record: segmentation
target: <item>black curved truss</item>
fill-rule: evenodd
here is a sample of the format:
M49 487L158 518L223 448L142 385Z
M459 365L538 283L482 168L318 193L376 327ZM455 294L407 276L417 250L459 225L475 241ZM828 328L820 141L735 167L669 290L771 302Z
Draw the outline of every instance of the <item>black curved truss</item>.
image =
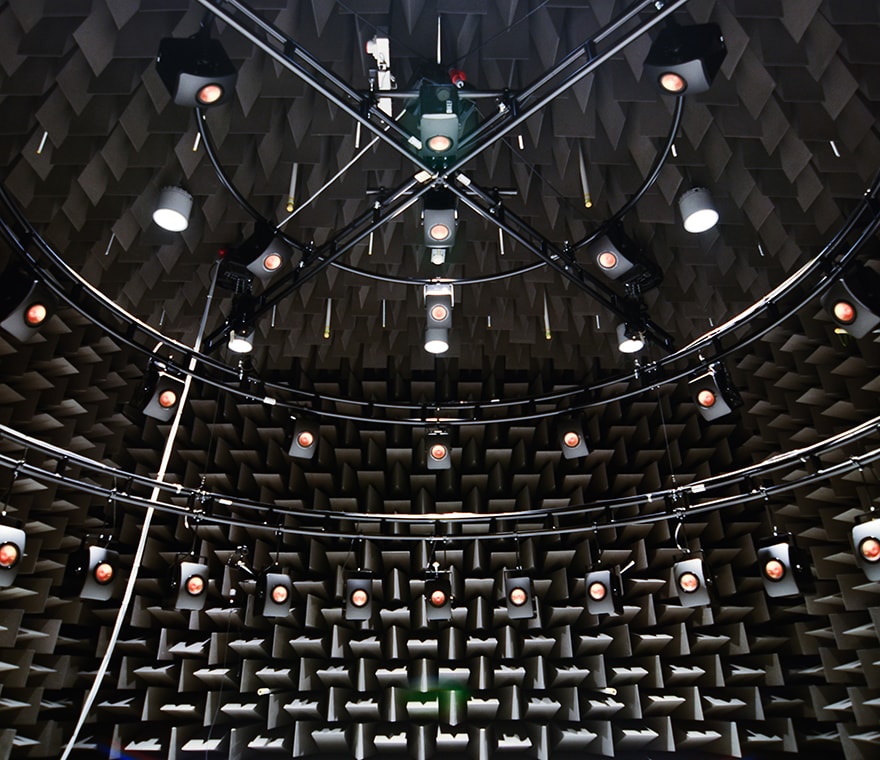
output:
M428 409L422 404L385 403L323 395L261 380L169 338L130 314L87 282L41 237L17 207L6 189L0 184L0 233L31 269L62 300L89 319L101 325L112 337L148 355L155 355L157 343L173 356L161 357L168 370L181 376L189 374L206 384L245 399L297 410L307 408L320 417L358 421L379 425L422 426L428 413L449 417L448 426L533 421L636 396L659 385L677 381L706 363L721 359L759 339L827 289L880 228L880 178L879 174L848 218L824 249L792 276L745 311L682 348L631 373L618 375L593 385L533 397L472 401L442 401ZM362 410L360 414L336 412L331 408L342 404ZM535 408L552 404L553 410L537 413ZM196 370L189 370L190 360L196 361Z
M880 431L880 417L875 417L844 432L813 445L775 456L746 468L656 492L586 504L488 514L471 512L452 514L380 514L322 510L294 509L155 480L115 468L43 442L0 424L0 436L24 448L25 454L19 459L0 453L0 466L13 470L14 478L20 474L138 508L154 507L164 512L195 519L205 524L233 525L251 530L346 539L369 537L377 540L424 541L426 529L441 533L444 539L481 540L543 536L558 533L585 534L607 527L658 522L781 497L798 488L843 475L880 459L880 447L837 461L844 449L874 436ZM55 471L26 462L29 451L41 452L55 462ZM164 494L167 501L154 500L136 494L136 488ZM69 468L90 473L93 479L69 476ZM779 483L767 485L768 476L785 472ZM467 526L481 526L487 531L483 534L462 530ZM112 488L98 485L96 478L114 482ZM821 457L832 455L832 463L822 468ZM792 470L807 469L807 474L791 477ZM333 524L353 527L332 529Z

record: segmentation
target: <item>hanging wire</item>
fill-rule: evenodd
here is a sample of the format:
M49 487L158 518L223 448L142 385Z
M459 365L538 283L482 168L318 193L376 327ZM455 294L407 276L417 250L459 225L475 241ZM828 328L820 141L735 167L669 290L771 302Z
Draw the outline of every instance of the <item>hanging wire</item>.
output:
M220 712L223 706L222 694L226 678L222 678L218 689L217 706L213 713L211 721L208 728L207 740L210 741ZM220 647L223 653L220 666L224 668L227 666L229 654L232 650L229 646ZM228 613L227 618L226 638L228 642L231 638L231 633L233 618L237 616ZM240 625L236 628L240 631ZM206 750L206 758L208 753Z
M760 490L763 496L766 515L771 528L773 537L778 537L779 533L772 510L770 505L769 496L767 492L766 486L761 486Z
M197 531L201 518L201 514L198 510L193 513L193 524L191 528L193 534L193 538L190 550L189 555L193 557L197 557L196 551L198 540L198 535Z
M280 567L280 553L283 543L283 531L281 530L282 524L280 521L275 532L276 540L275 560L274 563L276 567Z
M351 539L348 552L342 566L342 571L345 572L348 567L350 561L355 553L355 547L357 543L363 541L362 536L353 536ZM357 569L359 572L361 568L359 559L358 558Z
M661 419L661 427L663 432L667 458L669 463L672 488L676 488L677 484L671 452L671 448L668 433L663 406L663 399L660 393L660 387L659 384L656 388L658 402L657 404Z
M107 504L110 511L110 524L108 527L109 532L106 541L105 549L109 546L110 541L115 534L117 529L117 514L118 510L117 493L117 485L115 477L113 487L108 495Z
M220 400L219 394L215 401L214 413L211 425L209 427L209 439L205 451L205 466L201 475L200 490L204 490L208 474L208 468L213 459L211 451L213 446L219 446L219 439L215 435L219 414ZM216 448L214 453L216 456Z
M21 469L26 463L26 459L27 449L13 470L11 479L2 499L2 511L0 511L0 516L6 517L8 504L15 483L19 475Z
M678 522L677 523L674 532L674 540L678 549L686 555L690 555L691 551L687 541L686 532L684 535L685 543L683 546L681 542L682 533L684 533L684 523L685 511L683 507L676 507L675 510Z
M596 546L597 554L596 556L595 567L600 567L602 560L602 555L604 550L600 539L598 521L593 521L593 539Z
M850 460L857 469L860 475L865 491L869 491L869 487L865 476L863 462L857 457L851 457ZM876 510L874 500L868 492L868 500L867 515L872 518Z

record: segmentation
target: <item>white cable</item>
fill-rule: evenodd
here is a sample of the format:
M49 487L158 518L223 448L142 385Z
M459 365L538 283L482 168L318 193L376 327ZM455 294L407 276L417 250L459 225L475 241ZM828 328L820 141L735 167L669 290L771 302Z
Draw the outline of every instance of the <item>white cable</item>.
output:
M363 148L344 166L313 195L290 213L278 225L279 230L296 215L315 200L329 187L350 168L371 148L378 142L379 137L373 137L373 139Z
M329 180L309 198L292 212L277 225L279 230L296 215L315 200L350 168L369 150L378 142L379 137L373 137L373 139L363 148L344 166ZM406 108L394 119L397 121L406 113Z
M134 556L130 575L122 598L113 629L107 643L107 647L99 667L96 672L93 683L85 699L78 721L60 759L66 760L75 747L77 739L97 696L100 687L109 667L121 629L130 606L144 553L155 508L151 506L145 512L140 538ZM175 439L192 382L192 374L186 375L178 407L169 431L158 473L155 479L163 483L174 446ZM205 330L219 270L219 264L215 264L213 276L199 330L193 346L194 351L198 353ZM160 492L159 485L153 487L150 497L150 502L157 503ZM192 358L189 365L190 373L195 369L196 359Z

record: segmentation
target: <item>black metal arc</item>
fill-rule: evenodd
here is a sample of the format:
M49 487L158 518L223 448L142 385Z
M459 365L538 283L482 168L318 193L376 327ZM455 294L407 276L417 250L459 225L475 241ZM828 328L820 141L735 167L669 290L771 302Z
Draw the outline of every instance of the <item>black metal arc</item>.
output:
M571 246L572 254L590 244L599 237L609 228L622 221L626 214L632 210L655 182L667 161L676 137L681 121L685 99L683 95L678 95L675 102L672 127L669 132L663 148L657 155L653 165L641 187L628 199L626 203L593 232Z
M252 206L228 176L218 158L211 135L207 128L207 119L201 108L196 108L195 111L197 127L207 154L217 176L223 185L241 207L258 223L264 223L276 230L276 234L280 236L288 246L303 253L309 251L310 247L292 238L281 229L270 222Z
M694 500L702 498L701 482L682 488L668 489L641 498L638 504L688 504L684 511L667 508L661 512L619 516L623 504L598 503L505 513L428 514L369 514L279 509L276 505L230 499L226 496L195 490L175 492L179 496L194 496L207 503L251 509L261 514L270 513L275 517L289 517L316 521L320 525L313 529L299 523L294 529L279 523L256 522L215 514L200 514L200 522L229 525L251 530L282 531L289 534L330 538L365 538L363 531L356 533L326 530L326 523L334 521L376 526L431 525L440 522L447 525L487 525L487 534L446 534L450 540L496 540L500 538L535 537L565 533L590 533L601 527L642 524L716 511L781 495L810 484L840 476L880 460L880 447L792 480L757 489L753 487L755 477L780 468L776 456L767 461L772 467L765 471L754 467L739 472L728 484L741 486L739 493L706 500L694 505ZM0 466L40 480L109 499L138 508L154 508L166 513L192 517L193 513L189 507L151 500L75 478L57 470L53 472L1 453ZM877 432L876 418L855 428L857 436L837 436L828 451L836 451L843 446ZM424 541L425 536L392 531L387 535L367 535L371 540ZM804 459L816 458L816 452L801 450L787 456L787 463L799 466ZM521 524L554 518L552 528L520 528ZM564 526L558 522L560 518L577 518L575 526ZM70 452L60 450L63 455L75 456Z
M274 284L263 293L253 313L255 320L268 313L275 304L317 275L354 247L372 232L374 232L391 219L399 215L418 201L420 194L414 193L404 197L399 203L373 219L367 226L355 233L344 243L335 238L311 253L309 265L304 263L291 274ZM224 324L207 336L204 342L206 352L212 351L218 344L218 339L228 335L228 325ZM372 216L375 212L371 210L365 215Z
M283 51L279 51L248 30L211 0L197 0L205 7L227 23L239 33L302 79L349 115L422 169L433 175L434 169L403 144L391 139L384 129L371 122L369 116L375 116L395 130L400 130L399 125L374 106L364 109L368 104L358 93L280 31L238 0L229 0L229 4L240 11L283 46ZM489 130L488 122L478 128L461 144L474 143L470 151L464 150L457 160L416 193L418 198L438 182L447 183L465 164L490 147L507 132L531 116L626 47L689 0L676 0L669 5L657 9L658 13L600 55L593 57L552 92L527 109L516 108L517 114L513 116L506 110L502 115L511 122L493 135L483 137ZM592 38L578 48L525 92L530 95L561 74L586 50L594 47ZM362 108L352 108L346 100L330 90L296 62L292 55L300 56L327 81L331 82L350 99L361 100ZM642 0L597 34L603 40L650 5ZM581 276L569 278L580 288L593 295L596 287L601 288L589 273L583 271ZM275 294L264 294L262 314L292 290L280 285ZM328 257L320 253L308 260L319 271L328 266ZM307 279L298 274L285 278L294 281L293 289ZM210 335L206 347L214 346L219 334ZM338 247L333 240L332 259L338 258Z
M627 319L628 313L619 301L619 296L605 283L592 275L578 263L569 250L560 249L547 240L537 231L516 215L506 210L496 210L498 205L482 206L456 187L452 187L453 192L459 197L461 201L485 218L490 219L501 229L519 242L550 267L588 293L596 300L622 319ZM673 337L652 320L645 317L646 334L656 343L665 348L672 347ZM492 198L486 192L478 189L473 183L468 183L468 190L472 191L477 190L476 195L486 203L492 203Z
M526 108L522 108L518 103L501 116L505 116L510 112L517 112L508 122L495 127L498 116L493 117L482 124L462 141L462 147L466 147L469 142L477 143L474 148L444 171L443 177L453 176L463 168L465 164L490 147L501 137L514 129L582 79L596 70L603 64L662 21L690 0L676 0L658 11L657 15L641 24L638 28L600 54L591 56L585 64L567 77L554 90ZM582 47L586 50L592 50L592 40L588 40ZM557 67L553 70L560 74L567 66ZM616 26L616 20L611 26Z
M880 206L877 202L880 180L879 173L862 200L832 240L814 260L785 283L741 315L676 352L641 369L646 385L605 399L597 398L599 390L639 378L634 373L615 377L586 388L582 387L538 398L447 404L443 409L455 414L472 413L473 419L449 421L450 425L482 424L488 419L480 414L481 410L524 406L531 408L543 403L557 403L589 395L593 400L538 415L523 415L491 419L495 423L518 422L550 417L575 409L579 410L641 394L648 388L680 379L688 374L688 369L672 376L663 374L665 369L695 353L699 354L701 362L722 358L750 343L780 323L829 286L858 251L880 226ZM138 320L91 286L67 265L18 210L5 189L0 185L0 198L15 217L20 228L17 232L3 219L0 229L12 247L24 257L32 271L44 278L50 288L85 317L100 324L111 334L122 342L148 354L155 354L131 339L139 331L182 354L183 358L177 364L169 359L166 363L171 370L181 375L192 374L207 384L241 397L294 409L302 408L270 397L263 397L189 371L185 368L191 357L241 382L238 371L203 354L193 354L192 349L164 336ZM48 258L73 282L77 293L91 298L128 325L124 334L88 313L54 281L27 251L27 244L37 244ZM423 407L412 404L386 404L325 396L320 396L318 402L356 406L373 411L397 411L419 415ZM724 350L721 339L768 311L775 319L758 334L741 340ZM820 268L825 276L793 307L782 313L777 307L779 301ZM301 398L303 403L315 404L317 397L312 393L248 378L248 382L254 386ZM417 420L398 420L335 414L317 408L313 413L333 418L352 420L365 420L375 424L412 425L422 424ZM832 264L837 248L848 234L856 228L862 228L858 239Z
M393 284L416 285L422 286L436 281L436 278L417 278L397 277L383 274L348 265L342 264L337 261L332 266L348 273L367 278ZM444 283L461 286L493 282L520 276L544 267L544 261L524 266L508 271L486 276L469 278L443 278Z
M541 263L505 273L479 278L461 278L449 280L454 284L466 285L500 280L531 271L545 265L555 266L554 262L545 258L545 251L552 251L551 256L562 261L562 253L549 241L468 179L463 191L457 182L451 188L463 198L470 193L477 195L491 207L472 206L475 211L504 231L509 229L505 223L511 221L528 232L532 239L540 241L538 246L514 233L510 233L519 240L535 255L541 258ZM594 239L607 227L624 216L654 183L667 159L681 120L684 102L683 97L678 97L666 143L656 158L652 170L627 203L586 240L568 250L573 253L575 248ZM600 280L588 275L569 254L561 272L619 316L625 318L624 310L617 305L615 292ZM387 282L409 285L430 283L434 278L399 278L373 273L334 261L327 261L322 251L309 250L310 263L317 273L330 265L355 274ZM415 180L408 180L366 212L343 228L335 238L323 246L333 251L340 238L355 231L368 220L377 221L377 212L392 199L397 199L411 194ZM301 269L280 280L261 295L259 315L264 314L287 295L314 275L306 276ZM223 169L205 120L200 118L199 127L208 156L222 182L251 215L262 219L247 202ZM655 343L668 348L673 342L672 337L649 318L645 324ZM224 324L208 335L207 342L208 350L228 334L228 325ZM378 216L383 223L401 212L394 211ZM573 274L568 267L573 267L578 274ZM358 243L369 231L358 238Z
M291 72L302 79L352 118L359 122L380 139L404 154L421 168L433 174L433 169L405 147L410 136L398 124L373 103L373 93L362 94L352 88L291 39L244 4L236 0L197 0L200 4ZM222 8L221 4L227 4L236 9L278 42L282 47L278 49L262 39L244 26ZM342 96L317 79L295 59L300 57L325 80L341 91ZM398 135L403 142L392 139L388 132ZM382 124L371 122L371 116ZM351 106L352 101L358 105Z
M877 433L880 428L880 417L874 417L843 432L806 447L771 457L764 461L680 487L670 488L648 494L601 500L598 504L603 509L615 509L638 507L668 499L676 500L681 494L702 495L726 488L741 481L752 481L833 452ZM0 425L0 435L26 450L42 453L72 466L92 472L98 477L138 484L150 489L155 488L189 502L196 497L202 500L212 500L219 504L269 511L276 509L275 505L200 489L187 489L177 484L157 481L112 467ZM316 509L308 510L291 509L286 512L289 516L314 519L333 518L374 522L388 519L387 515L367 514ZM529 519L548 515L547 509L513 511L505 514L520 519ZM570 516L579 514L582 509L591 505L578 505L553 508L555 516ZM483 520L486 515L482 513L468 513L456 517L461 521ZM16 467L23 467L25 457L15 460L10 456L9 461L17 462ZM399 518L409 520L420 516L411 514L400 514Z

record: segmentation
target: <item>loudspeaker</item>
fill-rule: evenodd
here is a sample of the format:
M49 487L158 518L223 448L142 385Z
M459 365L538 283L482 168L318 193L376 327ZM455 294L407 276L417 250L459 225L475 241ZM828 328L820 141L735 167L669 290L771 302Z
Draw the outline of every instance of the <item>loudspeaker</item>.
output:
M452 592L449 571L444 571L428 577L425 581L424 594L426 605L426 619L430 621L450 620L452 616Z
M421 155L426 156L450 156L455 154L460 132L458 90L451 84L438 84L428 83L421 86L419 98Z
M588 573L585 580L587 609L589 613L594 615L605 614L621 614L623 610L623 590L619 567L615 566L610 569L595 570Z
M852 536L856 559L868 578L875 581L880 580L880 519L875 518L853 527Z
M16 577L24 554L26 535L22 529L8 525L0 524L0 589L10 586Z
M572 459L586 456L589 454L584 427L583 420L579 419L566 419L557 423L557 439L563 455L564 459Z
M793 537L789 535L784 537L773 537L766 540L766 544L758 549L757 553L759 570L766 594L772 598L798 596L813 586L807 553L797 547L794 543Z
M0 314L6 314L0 323L0 328L21 342L26 342L35 337L40 329L55 311L56 303L53 294L38 280L22 279L13 275L12 281L6 284L0 297ZM24 298L20 294L26 288ZM4 277L9 276L7 272Z
M850 272L831 286L821 299L821 304L830 314L835 325L856 339L864 337L880 323L880 276L872 269L862 266Z
M204 562L189 560L181 560L172 567L169 585L172 596L172 606L179 610L200 610L204 608L207 597L208 585L208 566Z
M289 615L291 606L292 584L289 574L275 571L267 570L259 576L257 587L256 608L257 614L267 618L281 618Z
M443 189L431 191L425 195L422 214L423 236L423 244L429 248L449 248L454 245L457 225L457 215L454 196L450 191Z
M698 94L708 90L726 55L726 48L720 28L716 23L686 26L670 26L663 29L654 41L644 64L645 74L664 92L670 94Z
M617 280L636 266L636 252L637 246L619 230L610 230L609 232L599 237L589 245L588 252L598 268L603 274L613 280Z
M676 562L673 568L673 573L676 592L682 606L690 607L707 605L711 603L710 588L711 576L705 563L700 557Z
M535 617L536 613L534 602L533 585L532 579L518 571L504 570L503 585L508 614L510 619L530 619Z
M435 431L428 433L425 439L426 451L426 463L428 471L435 471L451 469L451 454L450 437L448 433L443 431Z
M189 38L165 38L160 41L156 68L159 75L176 104L193 107L206 107L217 106L228 101L234 92L236 71L220 42L202 34Z
M731 381L725 366L720 362L714 362L689 380L691 395L701 416L708 421L713 420L728 414L743 403L741 396Z
M311 420L307 420L302 418L295 418L294 423L294 430L288 454L293 457L305 459L312 459L317 449L319 427L317 423Z
M452 297L447 294L438 294L426 293L427 329L443 328L447 329L451 327Z
M373 610L373 575L369 572L354 573L346 579L344 588L345 602L344 616L346 620L355 621L369 620Z
M151 370L145 391L146 402L143 406L144 414L159 421L164 422L170 421L176 412L184 387L184 381L160 370Z
M68 564L71 591L84 599L100 601L106 601L112 598L115 588L119 567L119 556L118 552L98 546L84 546L72 555Z
M232 261L242 263L249 272L264 281L268 280L284 267L291 260L291 253L284 241L274 228L259 224L253 235L241 244L232 254Z
M423 221L424 245L430 248L449 248L455 243L456 214L454 209L425 209Z

